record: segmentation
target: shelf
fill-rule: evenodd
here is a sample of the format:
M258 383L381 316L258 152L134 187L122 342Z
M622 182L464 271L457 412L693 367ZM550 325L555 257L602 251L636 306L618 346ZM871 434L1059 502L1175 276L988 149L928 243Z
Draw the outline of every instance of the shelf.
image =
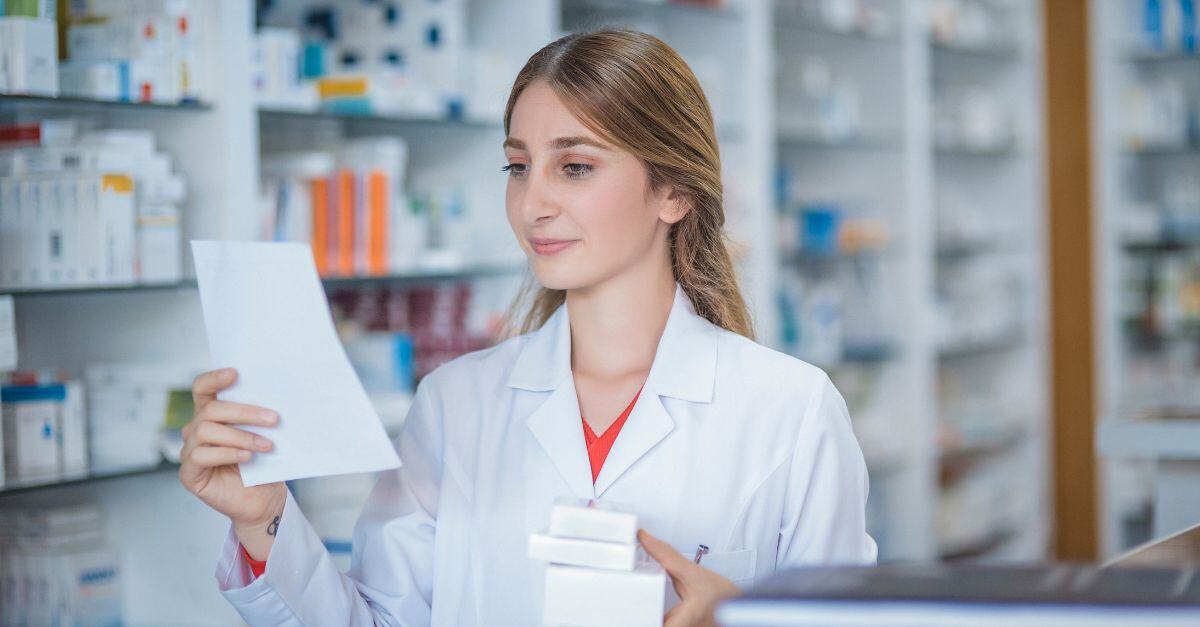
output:
M948 562L962 561L980 558L1002 547L1019 535L1015 529L1005 528L987 534L975 541L956 545L952 545L939 548L939 559Z
M988 338L957 342L938 348L938 358L942 360L952 360L976 357L993 353L1011 350L1021 345L1025 340L1025 335L1022 331L1013 330Z
M899 38L895 32L890 29L886 32L873 32L856 25L845 27L836 25L817 19L784 15L776 10L775 21L776 31L791 31L846 39L855 42L869 42L885 44L899 44Z
M715 7L704 6L697 2L691 2L639 0L561 0L561 6L563 10L575 10L584 9L602 13L639 13L647 11L660 12L667 16L679 13L686 13L732 20L738 19L742 13L737 9L729 6Z
M966 45L935 40L931 40L930 45L932 50L939 55L950 56L1004 63L1021 61L1022 55L1019 48L1015 46L994 44L982 45Z
M1021 154L1016 145L1012 143L989 146L975 146L967 144L951 143L937 143L934 148L935 154L940 157L972 157L1005 158L1015 157Z
M1160 157L1183 156L1200 156L1200 138L1175 144L1154 144L1128 145L1124 147L1124 154L1131 157Z
M102 481L162 473L166 471L178 471L179 464L163 461L159 465L115 471L91 473L78 477L25 483L7 484L0 488L0 495L10 495L67 486L84 485Z
M1127 254L1146 255L1169 254L1200 249L1200 240L1169 238L1154 240L1126 240L1121 243L1121 247Z
M327 290L367 286L382 286L440 280L455 280L505 276L522 272L526 267L525 261L515 262L467 265L456 267L419 269L380 276L326 277L321 280Z
M841 138L824 136L813 133L781 130L777 133L777 142L782 149L794 149L826 151L831 150L864 151L899 151L903 143L897 138L885 135L853 135Z
M74 97L68 97L9 94L0 94L0 110L18 109L23 110L51 109L99 112L104 111L169 112L198 112L211 110L211 106L205 103L190 101L175 103L159 103L131 102L104 100Z
M182 281L173 283L157 284L103 285L93 286L72 286L41 288L0 288L0 296L14 296L18 297L115 293L130 293L161 292L195 288L195 282Z
M1180 50L1172 51L1158 51L1142 50L1128 53L1127 60L1134 63L1157 63L1188 62L1192 63L1200 61L1200 52L1188 52Z
M1107 456L1122 458L1200 460L1200 417L1148 420L1122 421L1101 421L1097 436L1097 451Z
M357 113L293 109L263 106L257 108L260 121L269 125L306 124L321 120L352 124L375 125L384 125L394 127L495 130L500 128L500 121L479 119L376 113Z
M333 289L372 285L402 284L429 281L467 279L501 276L518 273L526 267L523 260L501 263L471 264L454 267L417 269L379 276L326 277L321 280L327 289ZM85 287L66 287L59 289L28 289L0 290L0 296L8 295L21 297L117 293L148 293L196 289L197 285L194 280L186 280L179 283Z
M938 453L939 475L939 484L944 487L955 482L977 465L986 462L1012 450L1028 440L1031 431L1020 422L999 427L992 433L986 435L963 438L962 442L940 448Z

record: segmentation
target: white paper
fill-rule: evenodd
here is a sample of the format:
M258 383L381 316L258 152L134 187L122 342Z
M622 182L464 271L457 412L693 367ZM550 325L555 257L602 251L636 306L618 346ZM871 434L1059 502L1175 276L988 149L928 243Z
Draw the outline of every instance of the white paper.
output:
M238 372L238 382L218 395L223 400L252 404L275 410L281 418L277 427L240 427L272 439L275 448L240 465L244 486L309 477L375 471L399 467L400 461L338 338L308 244L192 241L192 248L213 367L234 367Z
M0 371L16 370L17 361L17 346L15 332L15 321L13 301L12 296L0 296Z

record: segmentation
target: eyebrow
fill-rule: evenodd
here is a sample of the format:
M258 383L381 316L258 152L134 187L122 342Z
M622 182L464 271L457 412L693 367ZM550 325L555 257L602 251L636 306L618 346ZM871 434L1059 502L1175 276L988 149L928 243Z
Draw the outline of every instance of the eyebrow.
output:
M612 150L609 146L587 137L579 136L569 136L557 138L549 143L550 149L561 150L580 145L586 145L607 151ZM513 148L519 150L526 150L527 146L525 142L508 136L502 145L506 148Z

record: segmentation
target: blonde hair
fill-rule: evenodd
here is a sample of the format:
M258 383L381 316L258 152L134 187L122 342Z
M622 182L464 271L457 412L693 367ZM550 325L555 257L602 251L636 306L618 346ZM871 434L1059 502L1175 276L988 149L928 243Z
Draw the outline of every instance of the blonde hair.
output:
M544 81L586 126L608 141L638 157L644 163L653 189L667 185L686 199L690 207L683 218L671 226L668 237L674 276L700 316L720 327L753 339L753 326L734 271L730 250L732 245L724 229L725 219L719 150L710 107L696 77L686 63L670 46L654 36L632 30L608 28L564 36L534 53L519 73L509 95L504 115L504 131L508 136L514 106L525 89L536 81ZM522 317L520 313L534 286L533 277L527 277L507 316L509 333L526 333L542 326L565 300L565 291L538 287Z

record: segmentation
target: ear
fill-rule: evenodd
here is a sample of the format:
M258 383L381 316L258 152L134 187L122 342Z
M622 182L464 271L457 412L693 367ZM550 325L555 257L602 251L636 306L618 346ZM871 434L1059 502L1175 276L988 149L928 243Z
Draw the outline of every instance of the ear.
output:
M659 216L662 221L668 224L673 224L681 220L692 208L690 198L676 190L671 190L660 202Z

